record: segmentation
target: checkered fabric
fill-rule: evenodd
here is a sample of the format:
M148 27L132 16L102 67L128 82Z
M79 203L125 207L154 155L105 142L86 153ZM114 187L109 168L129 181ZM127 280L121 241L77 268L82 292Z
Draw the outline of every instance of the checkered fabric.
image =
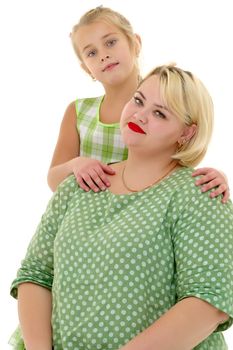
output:
M124 160L127 158L127 149L123 142L120 130L119 123L107 124L100 122L99 117L99 111L103 96L98 97L81 99L76 100L77 127L80 137L80 156L90 157L101 161L105 163L112 163Z

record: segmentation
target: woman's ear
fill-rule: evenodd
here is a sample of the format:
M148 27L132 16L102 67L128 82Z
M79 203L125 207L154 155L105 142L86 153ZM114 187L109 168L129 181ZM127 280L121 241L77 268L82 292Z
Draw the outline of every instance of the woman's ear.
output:
M142 44L141 42L141 38L138 34L134 34L135 36L135 52L137 57L139 56L141 49Z
M182 145L189 141L195 134L197 129L197 125L195 124L190 125L192 126L186 126L183 131L183 132L178 141L178 144L181 145Z

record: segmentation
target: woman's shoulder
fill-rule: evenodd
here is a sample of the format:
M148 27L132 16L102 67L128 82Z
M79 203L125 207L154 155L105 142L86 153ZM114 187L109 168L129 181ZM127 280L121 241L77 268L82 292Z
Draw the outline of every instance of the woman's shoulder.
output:
M81 191L81 189L77 183L75 176L72 174L62 181L57 188L55 195L56 195L65 199L66 200L67 200L72 197L76 192Z
M230 200L225 204L221 203L222 198L222 194L214 198L210 198L211 190L206 192L201 192L201 186L197 186L195 183L198 178L192 176L194 169L189 167L185 168L182 168L175 173L172 179L173 185L172 203L178 207L180 211L190 206L197 206L201 211L201 207L206 206L211 207L216 209L218 207L222 210L226 210L233 215L233 208L232 204Z
M195 179L192 175L194 169L190 167L181 167L172 173L170 177L168 177L167 185L170 190L175 193L178 191L179 192L186 193L184 192L189 191L196 188L195 184L196 178Z

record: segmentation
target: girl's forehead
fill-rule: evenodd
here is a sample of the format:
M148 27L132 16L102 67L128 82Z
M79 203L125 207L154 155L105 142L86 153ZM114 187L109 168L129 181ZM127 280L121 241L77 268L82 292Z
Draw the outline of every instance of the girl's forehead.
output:
M110 36L111 35L115 35L122 36L123 34L117 27L111 24L106 23L102 22L94 22L90 24L83 25L77 30L76 35L77 44L81 50L90 45L94 45L98 42L104 40Z
M107 33L112 33L110 32L118 33L122 33L117 26L114 25L110 23L108 23L104 21L96 21L94 22L80 26L78 30L77 29L77 34L80 33L85 34L83 35L90 33L100 33L98 34Z

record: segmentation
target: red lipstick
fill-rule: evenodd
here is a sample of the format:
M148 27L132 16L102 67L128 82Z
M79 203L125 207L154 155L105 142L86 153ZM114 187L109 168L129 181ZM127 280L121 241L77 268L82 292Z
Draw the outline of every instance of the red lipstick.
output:
M146 134L138 125L132 122L129 122L128 125L129 128L135 132L143 134Z

